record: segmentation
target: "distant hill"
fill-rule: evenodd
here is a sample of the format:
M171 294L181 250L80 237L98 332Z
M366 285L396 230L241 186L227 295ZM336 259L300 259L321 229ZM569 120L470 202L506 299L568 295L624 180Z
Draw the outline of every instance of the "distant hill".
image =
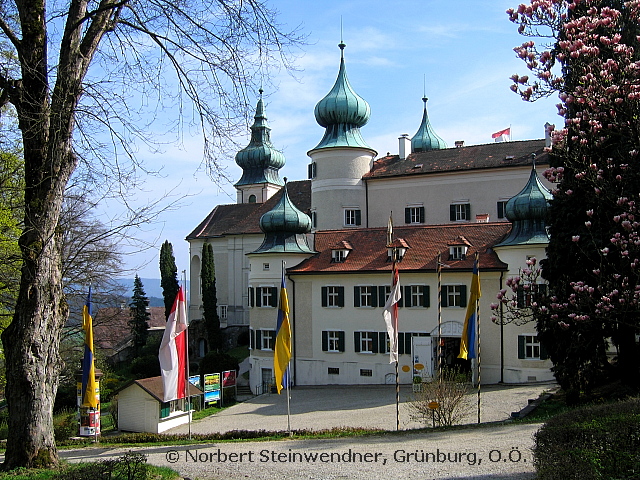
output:
M144 278L140 277L145 293L149 300L151 307L164 306L163 293L162 294L161 280L157 278ZM127 289L127 294L129 299L133 294L134 278L131 279L118 279L117 282Z

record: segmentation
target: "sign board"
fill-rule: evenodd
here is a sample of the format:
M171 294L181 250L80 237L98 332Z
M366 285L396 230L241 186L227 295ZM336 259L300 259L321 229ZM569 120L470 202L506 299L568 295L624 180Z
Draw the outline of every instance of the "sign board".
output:
M230 370L232 371L227 371L223 372L223 385L222 383L223 388L230 387L232 387L236 385L236 371L234 370Z
M189 383L199 388L200 388L200 375L196 375L194 376L190 376L189 379Z
M413 370L414 384L417 382L427 381L431 379L433 374L433 358L432 337L428 336L412 336L412 350Z
M204 391L206 392L218 390L220 389L220 375L218 372L213 374L204 374Z
M91 436L100 435L100 398L99 381L96 379L96 388L95 395L97 404L97 408L93 411L88 407L82 407L82 382L77 382L77 403L79 407L80 423L79 436Z
M217 390L206 392L204 394L204 402L207 403L213 403L221 400L221 390Z

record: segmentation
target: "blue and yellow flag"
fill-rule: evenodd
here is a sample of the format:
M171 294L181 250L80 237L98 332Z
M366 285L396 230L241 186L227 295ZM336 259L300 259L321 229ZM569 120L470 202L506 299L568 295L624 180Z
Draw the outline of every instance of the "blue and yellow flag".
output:
M476 339L477 317L478 302L481 296L478 261L478 255L476 254L473 270L470 292L470 296L466 312L458 358L467 359L476 358Z
M288 384L287 371L291 355L291 331L289 319L289 306L283 267L282 276L276 334L274 353L274 370L277 390L279 395L284 387L283 384Z
M85 333L84 355L82 363L82 386L81 391L82 407L97 408L95 372L94 361L93 338L91 308L91 287L89 287L89 292L86 303L83 309L83 329Z

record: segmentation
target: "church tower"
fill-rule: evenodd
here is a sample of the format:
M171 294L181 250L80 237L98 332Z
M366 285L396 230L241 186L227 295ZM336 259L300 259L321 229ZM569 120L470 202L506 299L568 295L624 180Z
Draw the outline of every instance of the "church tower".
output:
M422 99L424 103L424 108L422 121L418 130L411 140L411 149L412 153L424 152L434 150L443 149L447 148L447 146L443 139L438 136L433 129L430 123L427 111L427 103L428 99L425 95Z
M311 210L314 229L319 230L366 227L366 193L362 176L371 170L374 157L378 154L365 142L359 129L368 122L370 115L370 105L352 89L347 77L344 56L345 44L341 42L339 46L341 53L339 73L333 88L315 107L316 122L325 129L324 136L318 145L307 153L311 159L309 167L309 176L311 180Z
M268 124L262 97L263 90L259 89L260 97L257 104L254 122L251 128L251 139L249 145L237 153L235 157L236 163L242 168L243 172L241 179L235 184L237 191L237 203L263 203L281 188L283 184L278 172L285 164L285 157L280 151L276 150L271 142L270 135L271 130Z

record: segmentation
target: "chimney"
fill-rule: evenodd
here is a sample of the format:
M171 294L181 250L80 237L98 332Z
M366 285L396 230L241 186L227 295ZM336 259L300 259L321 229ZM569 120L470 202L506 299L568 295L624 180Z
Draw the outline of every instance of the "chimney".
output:
M405 160L411 152L411 141L407 134L402 134L399 138L399 156L400 160Z
M455 148L463 148L465 143L464 140L460 140L462 141L455 141Z
M555 125L553 125L547 122L544 126L545 128L545 147L550 148L552 145L551 136L551 132L555 130Z

